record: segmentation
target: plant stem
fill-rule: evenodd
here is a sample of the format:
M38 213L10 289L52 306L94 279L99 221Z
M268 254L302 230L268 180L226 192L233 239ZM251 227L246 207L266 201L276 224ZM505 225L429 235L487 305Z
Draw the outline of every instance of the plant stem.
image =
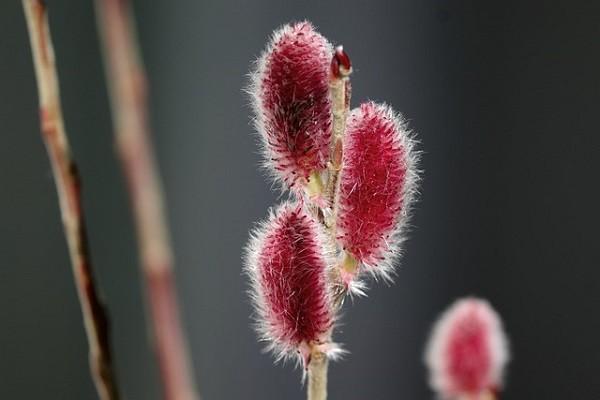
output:
M112 362L112 358L109 340L109 321L104 307L97 291L87 243L87 237L82 206L81 185L77 167L72 157L62 115L58 81L51 38L48 23L46 6L42 0L23 0L22 2L28 27L37 81L42 135L50 159L55 183L76 286L85 326L89 348L89 359L91 372L100 400L115 400L119 398Z
M500 397L493 392L495 391L489 390L485 392L484 393L481 398L481 400L498 400L499 398Z
M199 398L195 390L186 341L182 330L176 295L172 264L172 252L163 203L162 190L153 154L147 118L146 77L137 46L129 2L125 0L96 0L97 21L104 49L104 55L118 152L126 178L136 226L142 271L145 280L148 304L153 328L154 344L161 374L165 399L170 400L194 400Z
M328 360L326 354L320 351L314 350L311 357L308 367L307 400L326 400L327 396L327 380Z
M346 120L349 111L350 99L350 84L349 77L352 71L351 68L346 69L337 61L341 52L345 55L340 45L336 50L332 62L332 72L330 80L330 90L332 102L332 112L333 116L332 129L332 144L330 153L329 174L326 191L326 197L332 211L329 219L326 224L330 230L335 241L335 224L337 216L337 197L339 189L339 173L342 167L343 155L343 137L345 132Z
M500 398L491 390L486 390L480 394L466 395L461 396L456 400L497 400Z
M328 177L325 189L325 196L327 211L321 209L313 213L318 216L325 216L319 219L328 231L332 241L337 245L336 230L337 206L337 197L339 190L339 173L342 167L343 149L343 140L350 101L350 84L349 77L352 71L349 59L341 46L335 49L331 64L330 89L333 116L332 127L332 142L330 152L330 161L328 167ZM307 400L325 400L327 396L327 380L328 362L327 355L314 346L308 365L308 377ZM337 309L341 307L348 288L343 282L340 268L336 268L330 275L333 295L333 306ZM317 204L312 205L318 208Z
M331 64L330 85L333 118L332 125L332 142L330 154L330 161L328 167L328 179L325 193L329 210L325 214L324 224L330 235L333 242L337 245L336 228L337 222L339 189L340 185L339 174L341 170L343 161L343 139L345 132L347 116L349 112L351 89L349 76L352 72L349 59L341 46L335 49ZM343 264L339 264L332 272L331 280L333 288L334 308L341 308L348 289L343 277ZM346 58L346 63L340 62L342 58Z

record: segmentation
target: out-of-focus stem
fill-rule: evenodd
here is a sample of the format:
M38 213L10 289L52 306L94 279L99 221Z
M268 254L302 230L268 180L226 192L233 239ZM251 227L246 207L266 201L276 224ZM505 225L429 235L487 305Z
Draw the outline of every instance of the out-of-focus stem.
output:
M45 3L41 0L22 0L29 32L37 82L42 134L50 160L59 199L59 203L76 286L85 326L89 348L89 360L92 375L100 400L115 400L119 398L112 362L112 358L109 340L109 323L104 307L97 292L89 253L81 199L81 184L76 165L71 155L62 115L58 81Z
M496 394L491 390L486 390L480 394L466 395L461 396L456 400L499 400L499 396Z
M308 366L307 400L326 400L327 396L327 380L328 360L326 354L320 351L314 350L311 356Z
M147 118L146 81L145 74L138 50L129 2L125 0L96 0L97 18L104 49L104 55L118 152L127 181L137 232L142 271L144 276L154 340L166 400L194 400L199 398L194 387L192 370L178 308L172 266L172 253L163 203L162 190L153 154Z

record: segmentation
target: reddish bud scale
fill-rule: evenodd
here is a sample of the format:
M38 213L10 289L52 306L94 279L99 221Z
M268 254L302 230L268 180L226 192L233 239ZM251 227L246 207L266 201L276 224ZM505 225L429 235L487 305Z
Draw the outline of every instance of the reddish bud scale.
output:
M391 267L393 256L398 252L416 184L416 155L413 149L413 142L405 128L403 121L388 106L367 102L349 114L344 141L343 165L340 177L337 226L338 238L346 251L353 255L362 264L373 267L369 271L386 277Z
M309 344L319 344L325 342L333 325L334 318L327 280L331 262L328 248L325 244L325 236L320 233L320 227L303 209L300 205L284 203L255 231L247 250L247 270L253 283L254 300L258 313L258 329L263 338L270 342L270 347L278 350L282 356L296 351L300 351Z
M295 187L300 190L297 184L307 180L311 172L324 170L327 165L332 126L331 103L329 95L329 72L333 51L332 45L316 31L308 21L286 26L275 32L267 49L261 56L250 88L253 95L256 115L256 126L263 139L265 150L265 165L274 172L274 176L282 181L289 187Z
M331 65L331 71L332 75L336 78L340 78L348 75L351 73L352 69L351 61L347 53L344 51L343 46L340 45L335 48L334 54L332 58Z
M501 386L501 379L504 366L508 360L507 342L498 316L486 301L471 298L458 301L445 312L434 327L427 352L426 361L430 369L432 387L444 397L469 396L476 397L487 391L494 392Z

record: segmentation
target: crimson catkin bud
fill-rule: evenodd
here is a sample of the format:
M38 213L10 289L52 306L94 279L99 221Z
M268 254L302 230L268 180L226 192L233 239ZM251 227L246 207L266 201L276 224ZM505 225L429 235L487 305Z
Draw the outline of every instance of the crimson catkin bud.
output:
M328 275L333 262L326 236L320 232L321 226L309 216L299 204L291 203L284 203L271 213L267 221L262 223L254 232L246 249L246 270L252 282L252 294L257 314L257 328L262 339L268 341L270 349L275 350L279 357L299 353L307 364L311 346L321 346L326 351L334 351L335 347L328 343L334 321L334 314L328 279Z
M355 273L359 263L367 266L370 272L387 278L392 267L393 258L399 252L418 178L416 169L417 157L412 140L403 120L389 106L368 102L351 111L348 118L344 142L343 165L340 177L337 228L338 238L346 253L345 265L350 273Z
M286 25L274 33L270 42L258 61L256 70L252 75L251 91L256 115L255 124L264 144L264 164L273 174L276 180L283 182L285 186L300 191L307 185L311 185L313 191L319 191L321 183L319 173L327 167L332 132L332 108L329 93L329 81L330 65L333 53L333 47L324 37L319 34L308 21Z
M430 370L430 385L444 398L454 398L462 396L470 398L478 398L487 392L495 392L501 387L503 370L509 358L507 340L499 317L487 301L474 298L467 298L456 301L438 320L433 329L426 353L426 362Z

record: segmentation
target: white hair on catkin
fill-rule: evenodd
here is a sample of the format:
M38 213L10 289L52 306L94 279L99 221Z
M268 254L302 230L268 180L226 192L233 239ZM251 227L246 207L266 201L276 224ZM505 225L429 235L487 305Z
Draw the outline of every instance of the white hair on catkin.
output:
M276 169L273 160L279 156L269 146L267 139L267 128L265 125L265 117L266 111L263 107L261 97L262 79L267 69L267 60L283 37L291 33L294 27L300 24L306 25L316 32L314 25L308 19L303 21L293 22L282 25L271 34L267 45L258 58L254 61L249 74L249 82L244 91L249 96L250 104L254 114L252 121L256 137L257 135L262 159L260 166L274 186L281 192L285 192L289 188L282 177L282 173ZM331 49L333 55L333 45L323 38L327 46Z
M382 252L383 258L374 265L365 264L363 269L375 281L381 279L388 284L392 283L393 278L396 274L395 265L402 258L404 250L403 245L407 239L411 228L410 224L413 208L419 194L418 185L421 180L419 166L421 153L417 148L418 142L413 131L408 128L408 124L401 113L395 112L391 106L386 103L374 103L377 107L384 110L386 118L393 122L396 142L404 149L404 157L406 165L406 171L402 191L400 195L402 199L402 209L397 217L396 222L388 237L384 242L385 248Z
M489 380L500 387L503 381L504 369L510 358L509 344L499 315L486 300L473 297L465 297L457 300L441 314L432 327L424 355L424 361L430 372L429 384L434 390L443 396L452 385L451 379L445 371L447 359L446 346L451 335L453 326L456 322L456 318L468 307L477 307L478 317L483 319L488 328L488 334L489 352L491 356L490 370L487 375Z
M249 241L244 250L244 273L249 277L250 287L248 291L254 310L253 318L254 322L254 327L258 335L259 340L266 343L264 351L273 353L276 362L295 360L298 365L302 364L303 358L300 352L303 343L297 345L290 342L285 336L280 334L278 328L269 323L271 311L265 301L261 285L259 268L260 264L259 257L267 235L274 225L277 216L283 212L298 208L296 203L287 201L274 208L270 208L268 217L259 223L252 229ZM339 345L330 341L332 331L337 319L333 304L333 296L331 284L326 284L327 303L332 306L331 319L331 329L323 336L328 340L319 346L330 359L338 359L344 352ZM312 221L315 229L316 239L327 268L325 273L329 277L335 264L334 250L329 238L316 221Z

